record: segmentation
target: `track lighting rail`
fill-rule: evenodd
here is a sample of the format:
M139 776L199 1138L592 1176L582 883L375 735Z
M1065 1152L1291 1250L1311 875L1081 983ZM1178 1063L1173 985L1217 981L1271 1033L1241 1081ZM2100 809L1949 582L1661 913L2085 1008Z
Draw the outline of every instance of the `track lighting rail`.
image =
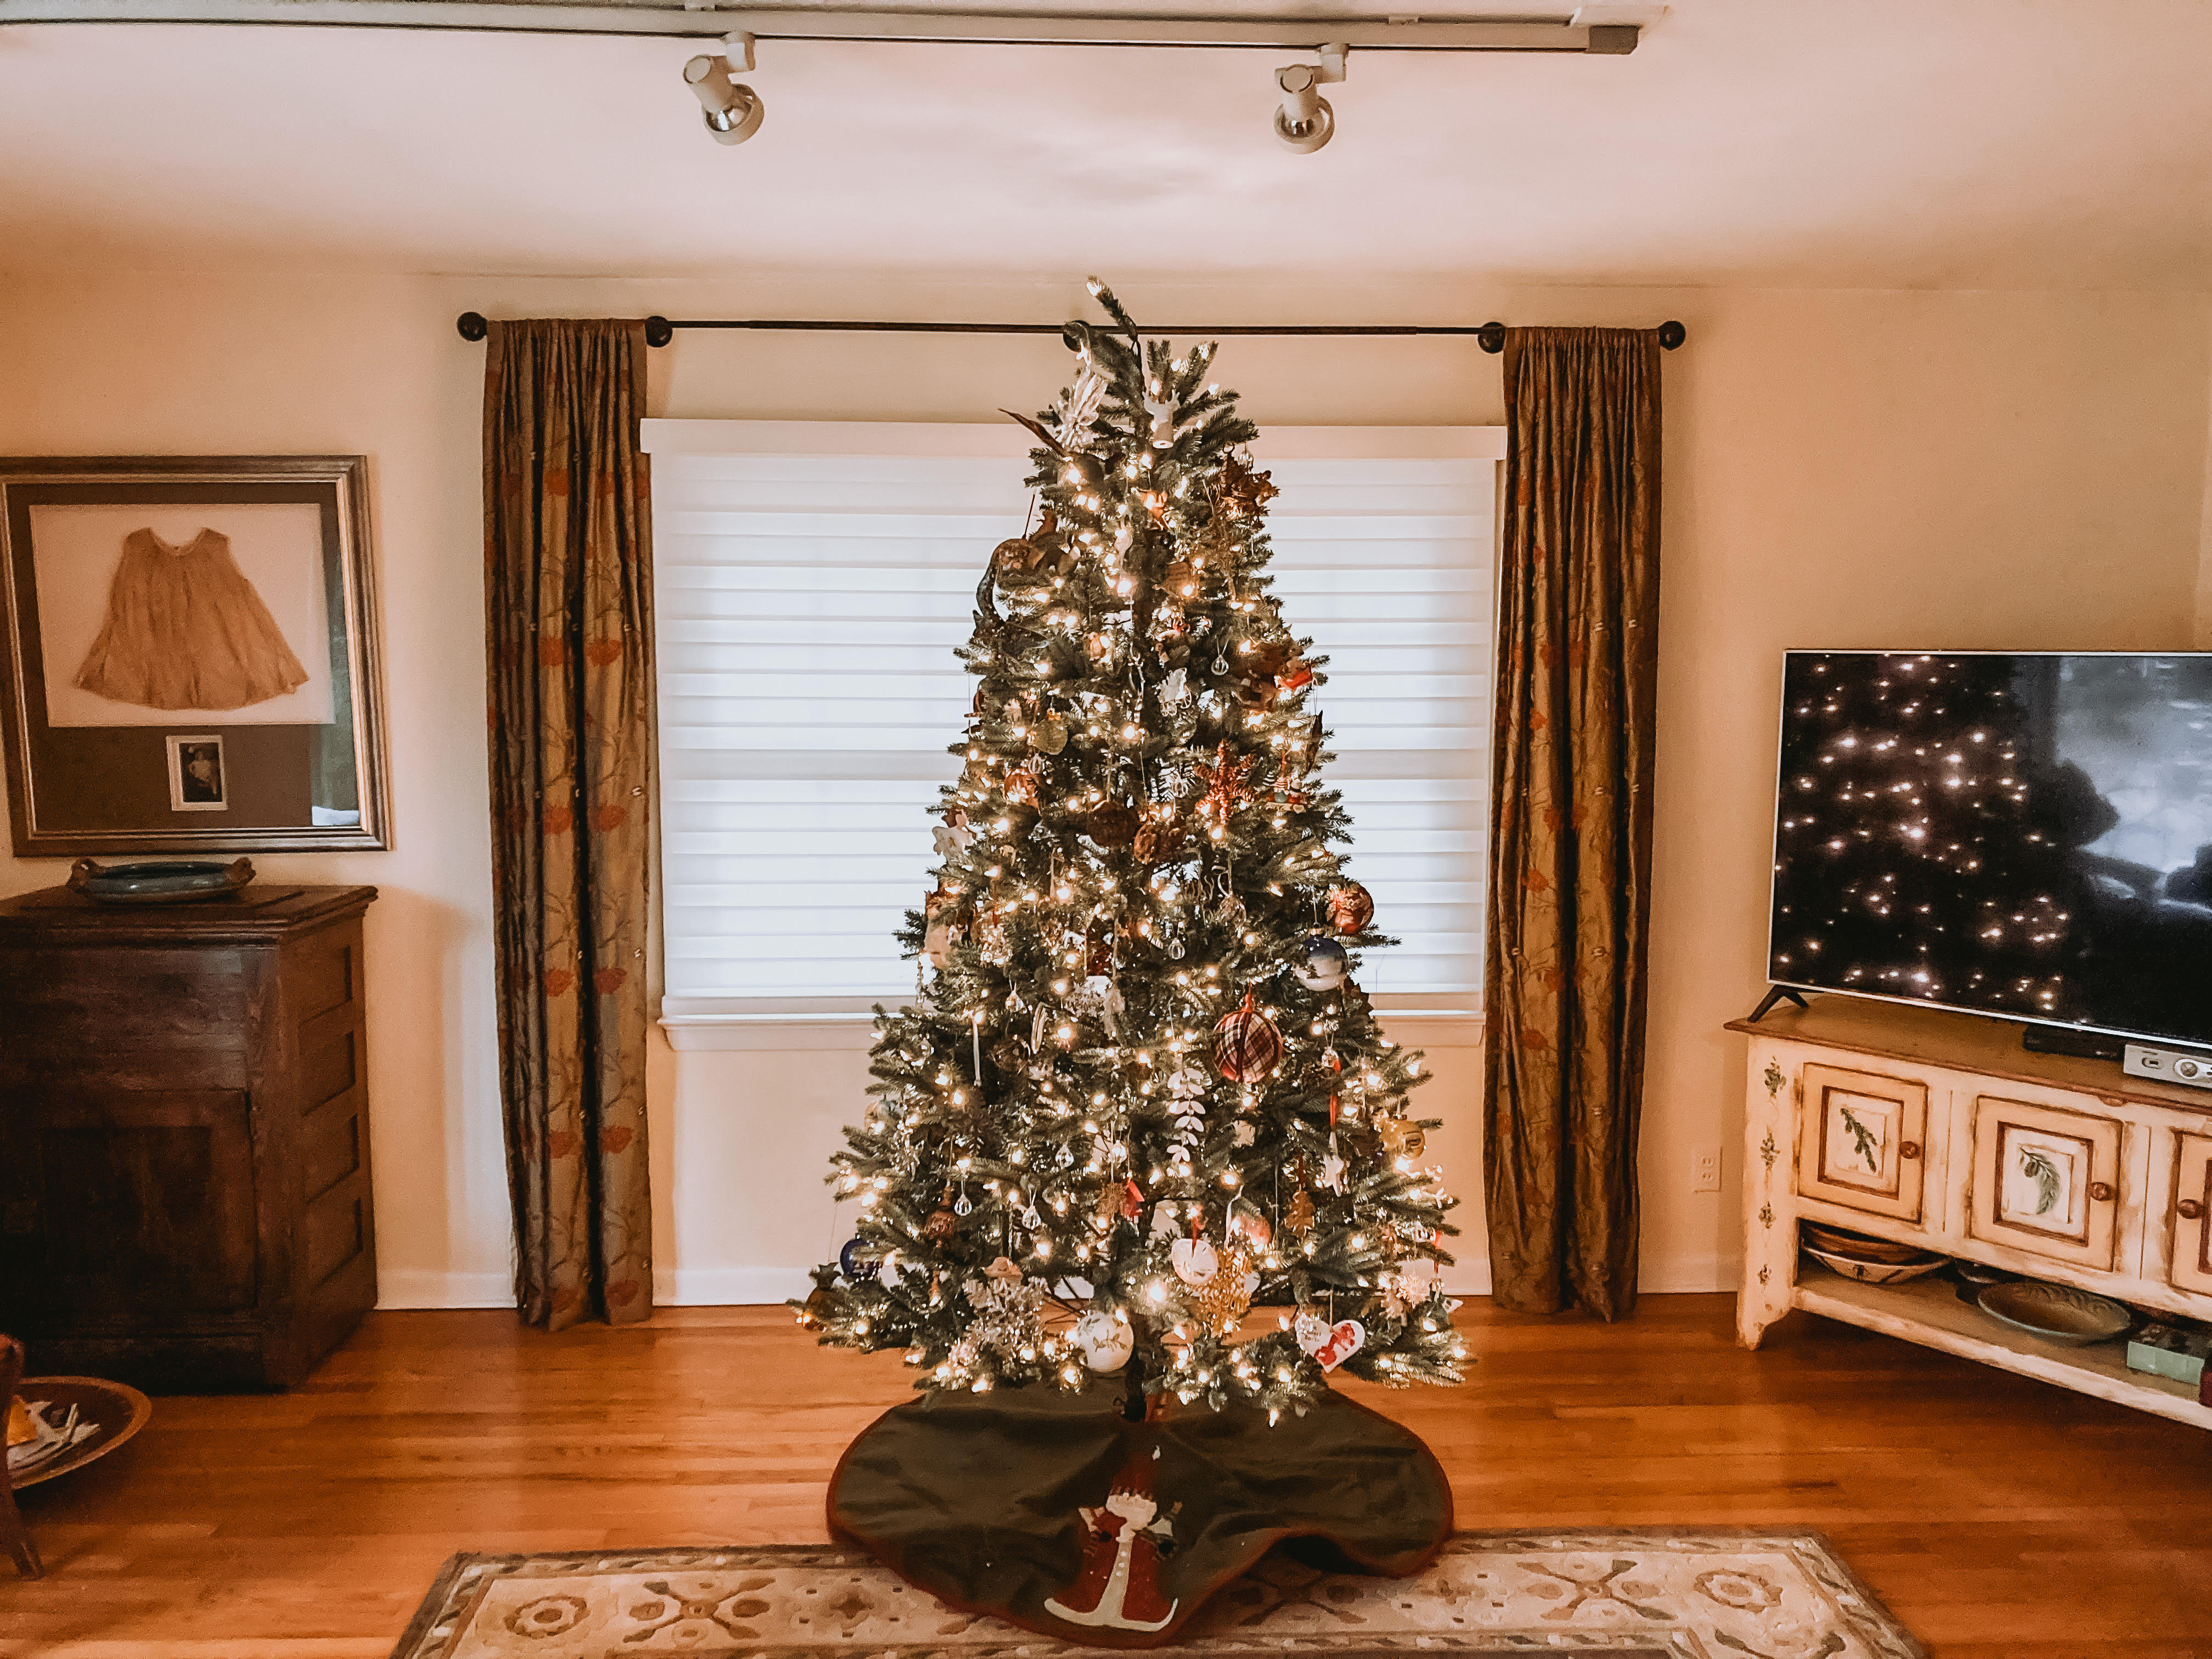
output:
M1054 323L1018 324L823 319L672 319L653 315L646 319L647 341L652 346L665 346L678 329L969 334L990 335L1063 334L1065 325ZM1251 325L1147 329L1146 333L1155 337L1438 336L1474 337L1484 351L1496 355L1504 349L1507 325L1495 321L1479 325ZM457 331L464 340L478 343L488 336L489 322L483 313L470 311L457 318ZM1680 346L1686 338L1686 326L1670 319L1657 326L1658 344L1670 351Z
M1587 5L1562 16L1492 21L1385 20L1371 16L1188 17L839 10L813 7L548 3L542 0L0 0L0 23L121 23L289 25L716 39L739 29L762 40L857 40L934 44L1310 49L1323 40L1368 51L1557 52L1622 55L1635 51L1642 27L1664 10L1662 6Z

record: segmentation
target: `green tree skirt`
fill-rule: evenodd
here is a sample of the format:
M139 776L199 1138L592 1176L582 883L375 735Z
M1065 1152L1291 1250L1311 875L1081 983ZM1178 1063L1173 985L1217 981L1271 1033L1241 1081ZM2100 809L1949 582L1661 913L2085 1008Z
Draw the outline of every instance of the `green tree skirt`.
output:
M1450 1489L1437 1462L1420 1438L1382 1415L1331 1392L1322 1395L1306 1415L1271 1429L1263 1409L1243 1406L1183 1411L1152 1423L1126 1421L1111 1398L1031 1389L928 1395L885 1413L849 1446L830 1483L828 1518L833 1534L857 1543L909 1583L964 1612L988 1613L1064 1641L1137 1649L1166 1644L1211 1596L1283 1540L1310 1539L1338 1565L1397 1577L1415 1574L1430 1562L1454 1528Z

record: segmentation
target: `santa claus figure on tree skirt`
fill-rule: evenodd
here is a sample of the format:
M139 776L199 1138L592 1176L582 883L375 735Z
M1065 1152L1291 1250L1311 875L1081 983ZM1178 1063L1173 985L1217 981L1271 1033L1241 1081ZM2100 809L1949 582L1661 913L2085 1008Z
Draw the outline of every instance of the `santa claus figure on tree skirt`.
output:
M1092 284L1120 332L1069 324L1075 381L1035 421L1035 526L991 552L964 659L978 684L940 808L932 886L901 938L921 964L914 1003L878 1017L872 1107L836 1158L833 1181L858 1209L857 1234L799 1310L825 1343L902 1349L923 1392L856 1439L831 1482L830 1525L947 1602L1079 1643L1158 1646L1278 1540L1309 1538L1335 1562L1398 1575L1419 1571L1451 1529L1443 1473L1416 1437L1329 1389L1332 1372L1392 1385L1457 1382L1464 1353L1439 1282L1450 1206L1408 1102L1421 1062L1385 1036L1356 977L1364 953L1383 947L1372 899L1334 852L1351 825L1324 769L1321 659L1286 627L1270 588L1266 511L1276 489L1243 447L1258 434L1206 375L1213 349L1145 341L1111 293Z

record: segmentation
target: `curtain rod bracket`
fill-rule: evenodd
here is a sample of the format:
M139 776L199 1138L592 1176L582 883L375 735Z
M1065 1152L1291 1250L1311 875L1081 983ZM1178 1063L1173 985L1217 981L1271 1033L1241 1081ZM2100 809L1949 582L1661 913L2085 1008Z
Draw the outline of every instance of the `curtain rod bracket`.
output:
M1486 353L1495 355L1502 353L1505 342L1506 325L1493 321L1483 325L1476 332L1479 343ZM1682 345L1686 340L1686 326L1678 320L1669 319L1660 325L1656 331L1657 342L1662 349L1672 351Z

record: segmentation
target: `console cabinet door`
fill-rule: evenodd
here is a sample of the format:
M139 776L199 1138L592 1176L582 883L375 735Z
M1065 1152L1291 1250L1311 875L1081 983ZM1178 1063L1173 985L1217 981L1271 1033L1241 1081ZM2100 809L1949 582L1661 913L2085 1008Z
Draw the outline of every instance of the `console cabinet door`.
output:
M2106 1271L2114 1268L2123 1123L2112 1117L1984 1095L1977 1097L1973 1109L1974 1173L1968 1227L1977 1238L2045 1257Z
M1920 1081L1809 1063L1802 1068L1796 1188L1801 1195L1919 1224L1923 1221L1929 1087Z
M2177 1289L2212 1294L2212 1136L2179 1134L2179 1153L2173 1206L2170 1279Z

